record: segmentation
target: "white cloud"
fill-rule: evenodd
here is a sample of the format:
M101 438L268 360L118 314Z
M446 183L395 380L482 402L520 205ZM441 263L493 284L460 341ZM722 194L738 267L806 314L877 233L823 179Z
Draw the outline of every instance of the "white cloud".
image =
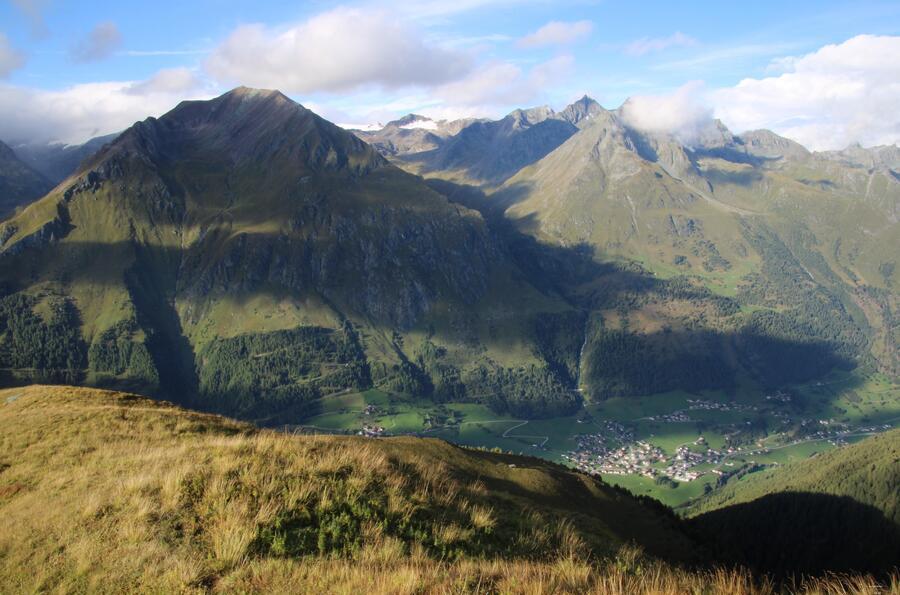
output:
M116 25L110 21L99 24L83 39L78 42L71 50L71 56L74 61L83 63L97 61L107 58L122 44L122 36Z
M212 54L206 64L208 71L220 80L299 93L347 91L367 86L394 88L415 85L434 85L458 78L469 70L470 60L467 54L427 44L417 32L399 23L387 13L347 8L338 8L315 16L304 22L285 29L271 29L259 24L239 26Z
M195 82L189 87L185 87L187 79L184 72L177 71L164 71L145 81L110 82L81 84L55 91L40 90L9 85L0 85L0 139L12 144L58 142L75 145L96 136L123 130L138 120L161 115L185 99L211 97L214 93Z
M568 55L562 55L537 65L526 72L516 65L508 62L491 62L480 68L464 79L447 84L434 89L433 96L440 99L443 105L462 106L480 106L476 113L488 111L487 106L524 105L541 95L544 91L569 75L573 69L574 59Z
M622 119L630 126L638 130L651 133L667 133L675 135L683 142L690 143L695 140L700 128L712 118L712 110L704 104L702 97L704 85L699 81L692 81L682 86L671 94L635 96L628 99L621 108Z
M0 78L5 78L9 76L11 72L23 66L25 62L25 56L13 48L5 34L0 33Z
M712 94L716 115L737 131L766 127L814 149L842 148L855 141L866 145L900 143L900 59L900 36L883 36L861 35L839 44L828 45L804 56L776 62L777 67L788 70L778 76L756 79L744 79L734 87L719 90Z
M588 37L593 29L593 22L586 20L571 22L550 21L536 31L520 39L518 43L519 47L536 47L568 44Z
M202 84L196 74L188 68L182 67L178 68L166 69L161 70L145 81L134 83L125 91L132 95L177 94L191 93L201 88Z
M625 53L633 56L642 56L649 53L658 52L673 47L688 47L697 45L697 40L679 31L668 37L654 38L645 37L634 41L627 45L625 49Z

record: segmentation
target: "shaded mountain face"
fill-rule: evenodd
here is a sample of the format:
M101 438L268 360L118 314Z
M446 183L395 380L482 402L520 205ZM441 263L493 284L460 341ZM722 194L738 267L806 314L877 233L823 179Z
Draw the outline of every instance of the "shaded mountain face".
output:
M17 208L25 205L42 196L52 187L51 183L39 173L22 161L8 145L0 142L0 219L7 217Z
M588 247L598 260L635 262L655 276L710 292L718 306L711 309L709 299L668 297L611 309L604 306L597 315L597 361L609 356L608 333L615 330L630 338L619 348L647 365L653 355L678 359L693 353L710 353L709 370L735 360L764 382L775 384L799 377L781 369L779 359L803 352L786 344L809 345L825 361L849 365L868 360L890 375L899 373L895 319L898 301L894 271L900 248L900 180L886 168L870 168L809 152L793 142L763 130L735 137L720 122L711 122L689 146L672 135L646 133L629 127L616 112L606 112L594 119L546 157L521 170L480 204L520 232L552 245ZM588 362L592 369L583 369L586 382L606 391L618 376L610 372L614 357L606 367ZM583 305L599 289L589 280L578 291L567 285ZM709 342L709 333L731 335L734 340ZM807 374L819 373L816 363L808 360ZM584 350L591 355L595 340L587 338ZM691 337L690 341L666 339L666 335ZM763 348L760 341L785 341Z
M106 144L113 141L120 133L116 133L93 138L80 145L65 145L57 143L45 144L22 144L15 147L16 154L27 164L55 185L61 182L70 175L76 173L81 163L98 151Z
M577 124L554 149L512 174L499 186L449 166L416 169L449 198L481 211L514 247L512 254L536 285L553 290L586 315L578 361L578 386L589 398L646 394L679 388L734 388L738 375L768 386L812 378L835 366L852 367L862 361L892 375L900 374L899 335L894 322L899 305L894 274L899 246L900 179L890 167L890 148L853 149L833 154L812 153L796 143L765 130L734 135L720 121L709 121L686 140L670 134L636 130L616 111L605 110L585 99L550 117ZM549 116L538 111L531 119L516 113L481 128L518 130L517 142ZM404 157L399 164L427 163L465 142L467 129L434 151ZM493 151L472 149L468 154L493 156Z
M139 122L91 158L70 181L5 224L0 232L0 278L3 282L4 368L12 368L10 382L33 378L128 386L236 415L262 417L303 414L321 396L351 388L381 387L444 399L488 398L497 409L540 415L575 407L579 401L538 348L531 328L543 312L569 311L568 306L529 287L476 212L451 203L420 180L391 165L374 148L276 92L240 88L211 101L184 102L163 117ZM510 294L521 298L512 310L504 300Z

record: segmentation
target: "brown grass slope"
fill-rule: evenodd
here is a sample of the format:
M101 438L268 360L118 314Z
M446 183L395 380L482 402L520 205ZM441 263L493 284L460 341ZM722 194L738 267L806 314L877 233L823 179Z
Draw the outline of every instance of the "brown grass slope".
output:
M670 593L691 592L767 593L771 587L743 572L682 570L623 546L630 541L659 556L687 559L697 551L672 517L598 481L534 459L463 450L438 440L293 436L257 430L248 425L127 394L83 388L36 386L0 391L0 592L396 592ZM807 583L803 588L817 593L839 588L875 592L875 583L867 577Z
M374 441L361 438L293 436L262 431L219 417L194 413L132 395L79 388L35 386L1 393L2 469L0 479L0 583L10 590L90 588L103 584L155 588L216 583L259 566L310 556L408 555L417 551L429 558L500 557L514 559L543 558L564 552L608 556L627 542L636 542L655 554L670 558L689 557L695 548L678 530L676 518L647 509L630 496L592 479L537 460L461 450L442 441L407 438Z

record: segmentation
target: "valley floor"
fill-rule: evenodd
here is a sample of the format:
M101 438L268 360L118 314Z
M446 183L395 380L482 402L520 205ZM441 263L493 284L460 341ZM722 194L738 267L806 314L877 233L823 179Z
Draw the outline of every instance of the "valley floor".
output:
M415 435L438 437L464 445L532 455L594 473L637 494L651 496L672 507L688 507L691 501L730 481L740 481L751 473L809 457L900 426L900 386L881 374L837 371L818 381L769 391L744 386L731 393L712 391L695 394L680 391L635 398L619 398L589 404L575 415L541 420L525 420L497 414L483 405L451 403L436 406L432 402L375 390L334 395L322 401L319 413L297 425L287 427L288 431L361 434L366 436Z

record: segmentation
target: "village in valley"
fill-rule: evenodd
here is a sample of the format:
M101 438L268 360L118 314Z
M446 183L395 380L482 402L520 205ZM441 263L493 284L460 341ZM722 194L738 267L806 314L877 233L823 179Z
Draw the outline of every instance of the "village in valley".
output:
M696 393L677 391L639 397L619 397L591 402L574 415L544 419L526 419L500 414L481 403L438 403L374 389L360 393L349 392L323 400L321 412L299 425L284 428L289 431L350 433L374 439L390 436L411 435L440 438L468 447L539 456L593 474L640 494L651 495L674 507L711 489L763 469L814 455L896 427L900 421L900 390L890 380L875 374L863 378L850 373L837 373L824 381L761 392L754 388Z
M702 421L691 417L691 412L704 411L758 413L761 408L753 405L686 398L688 407L668 413L653 415L635 419L632 424L609 421L592 422L601 431L575 435L576 448L560 455L564 462L588 473L603 475L637 475L663 482L691 482L709 473L720 477L729 475L728 467L735 467L734 459L767 455L773 450L808 442L821 441L833 446L844 446L848 437L885 431L891 428L890 424L879 424L854 428L833 419L798 418L781 409L769 410L772 405L786 405L791 403L791 395L781 390L765 396L766 413L779 427L759 438L747 432L745 426L751 426L752 422L725 424L718 428L724 438L724 444L719 448L712 447L703 435L677 446L669 453L653 442L653 436L642 439L635 439L636 422L651 422L657 424L688 424Z

